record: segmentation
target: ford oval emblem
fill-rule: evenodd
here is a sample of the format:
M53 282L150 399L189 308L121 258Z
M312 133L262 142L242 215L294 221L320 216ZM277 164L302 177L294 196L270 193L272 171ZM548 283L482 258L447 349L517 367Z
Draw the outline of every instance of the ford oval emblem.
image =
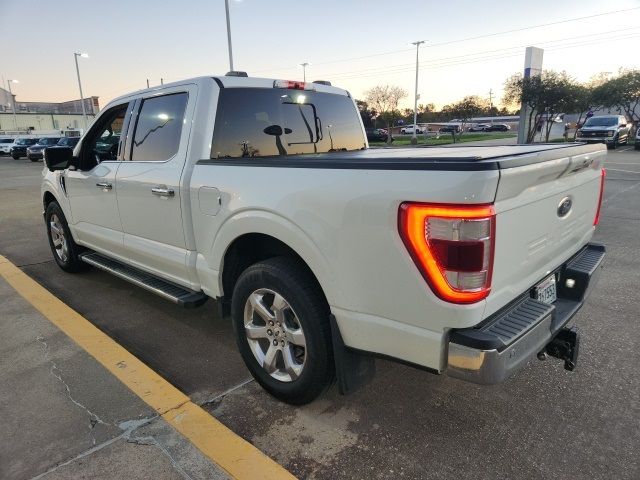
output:
M569 197L564 197L560 202L557 209L557 215L562 218L567 216L571 210L572 206L572 199Z

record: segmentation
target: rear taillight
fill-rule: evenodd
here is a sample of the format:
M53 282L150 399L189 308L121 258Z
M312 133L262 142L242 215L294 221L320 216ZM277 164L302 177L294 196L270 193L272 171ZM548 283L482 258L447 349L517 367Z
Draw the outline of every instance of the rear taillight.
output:
M445 301L462 304L474 303L487 297L490 292L494 253L495 231L495 212L492 205L472 205L468 206L410 203L402 203L399 210L399 233L405 245L421 273L436 295Z
M606 176L606 170L602 167L601 173L600 186L600 190L597 208L596 213L593 224L595 226L599 225L601 207L603 198L604 188Z

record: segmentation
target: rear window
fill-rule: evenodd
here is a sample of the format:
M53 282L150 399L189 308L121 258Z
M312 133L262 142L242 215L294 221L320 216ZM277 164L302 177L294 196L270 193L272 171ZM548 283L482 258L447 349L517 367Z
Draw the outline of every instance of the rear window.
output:
M227 88L220 91L218 109L212 143L211 158L259 157L356 150L366 147L358 113L349 97L341 95L299 90L254 88Z

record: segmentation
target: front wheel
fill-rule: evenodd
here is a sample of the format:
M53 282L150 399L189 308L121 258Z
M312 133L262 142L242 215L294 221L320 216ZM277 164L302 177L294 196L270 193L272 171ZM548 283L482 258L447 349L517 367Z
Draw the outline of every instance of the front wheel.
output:
M20 158L20 156L15 154L13 154L11 155L14 160L19 160Z
M39 159L35 158L28 157L30 158L28 159L32 162L38 162Z
M233 292L232 303L232 318L237 343L245 364L258 383L273 396L289 404L300 405L313 401L333 382L334 368L329 319L329 308L317 282L308 269L297 260L289 257L277 257L253 264L240 275Z
M45 214L45 219L49 243L55 260L59 267L68 272L77 272L87 268L87 264L80 259L81 247L77 245L73 239L63 212L61 208L57 202L53 201L47 207Z

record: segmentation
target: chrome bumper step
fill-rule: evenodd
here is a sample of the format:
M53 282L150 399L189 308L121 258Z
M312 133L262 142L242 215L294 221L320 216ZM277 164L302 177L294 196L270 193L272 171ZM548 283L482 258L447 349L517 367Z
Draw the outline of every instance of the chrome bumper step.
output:
M93 251L79 255L81 260L97 268L108 272L133 284L145 289L186 308L193 308L201 305L209 298L202 292L197 292L175 284L143 271Z
M476 383L491 384L502 382L513 373L524 366L529 359L549 348L552 355L569 362L571 369L575 367L579 342L577 333L568 333L566 327L583 304L598 278L606 251L604 246L592 242L557 269L558 283L558 298L550 305L531 298L531 292L525 293L518 299L476 327L451 331L449 335L447 373L451 376ZM560 335L560 341L552 343Z

